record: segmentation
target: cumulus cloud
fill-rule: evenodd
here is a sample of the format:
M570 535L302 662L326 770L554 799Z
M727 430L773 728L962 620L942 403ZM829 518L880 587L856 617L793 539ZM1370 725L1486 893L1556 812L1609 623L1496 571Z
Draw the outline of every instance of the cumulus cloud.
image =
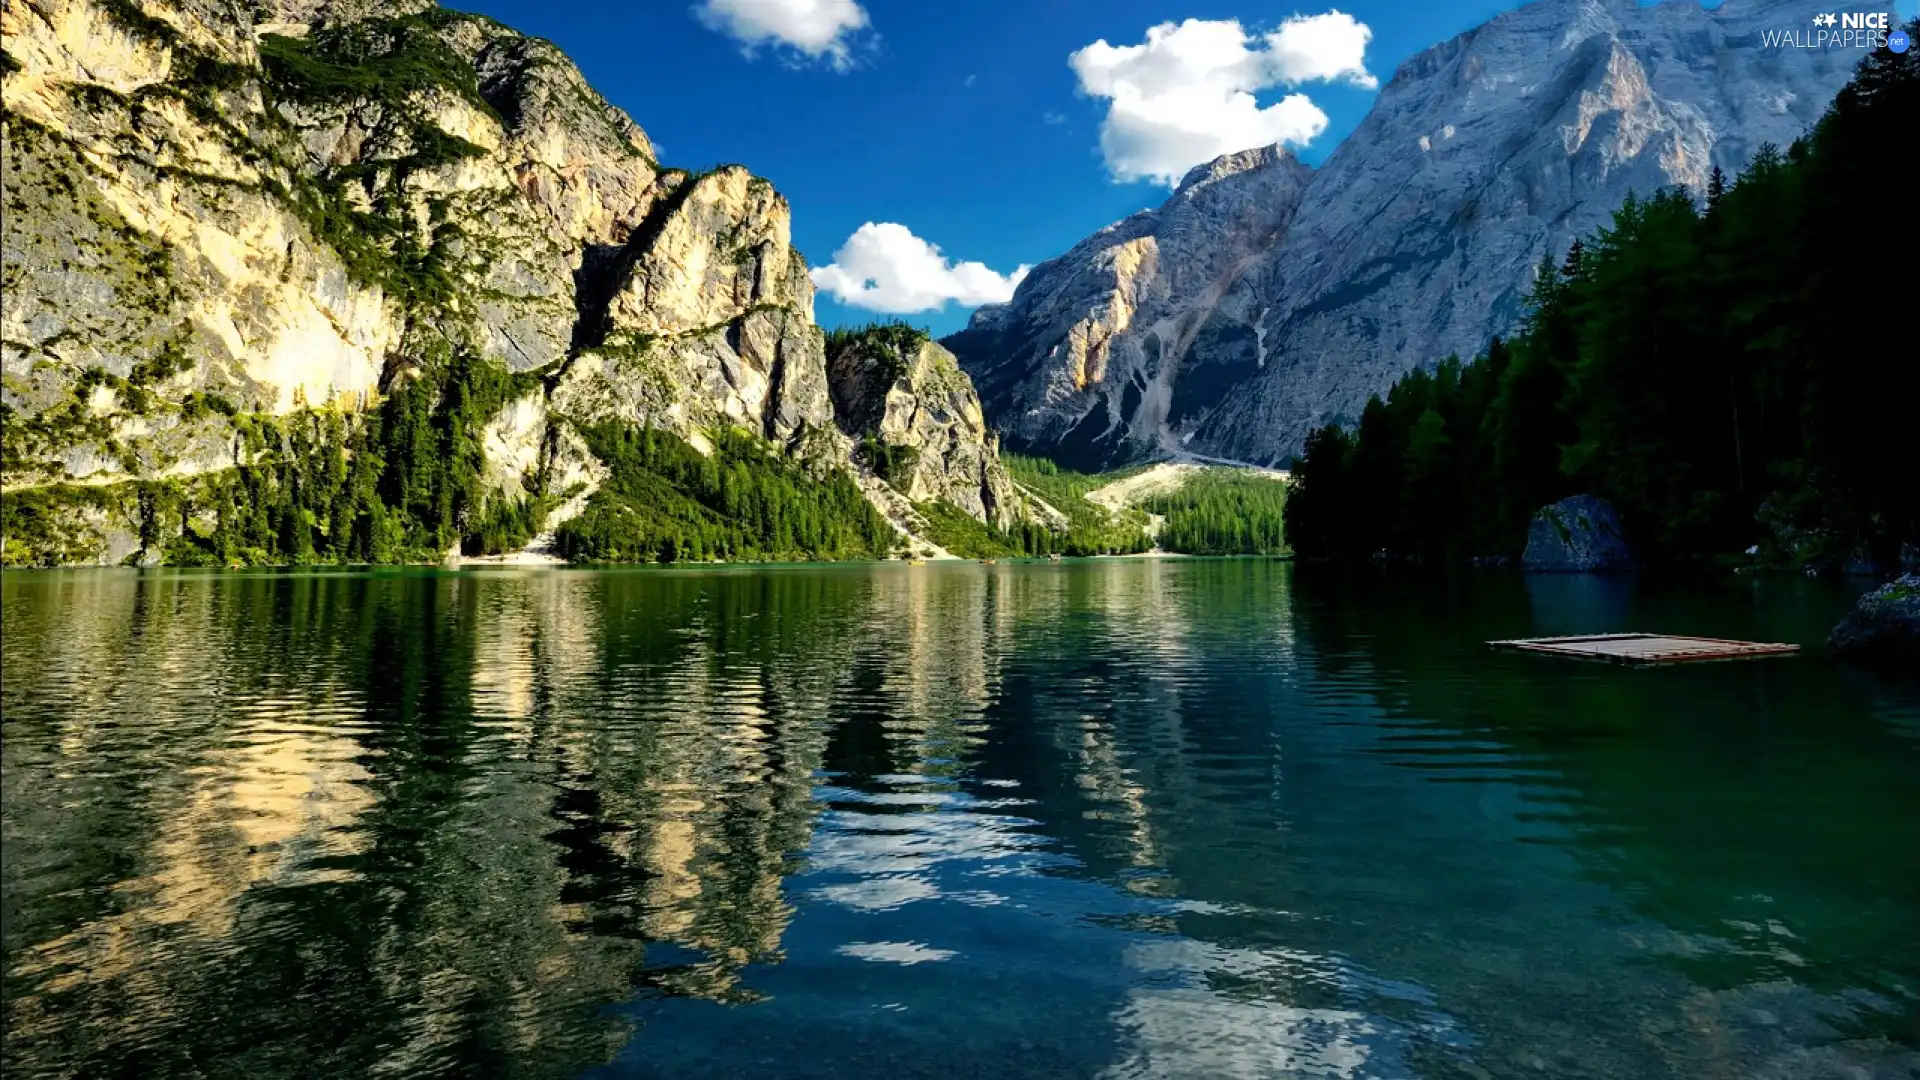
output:
M852 66L853 36L870 25L868 15L856 0L699 0L692 10L704 26L738 40L749 57L761 47L787 50L796 56L811 61L823 61L843 72Z
M1012 274L1001 275L979 262L955 262L943 255L938 247L918 237L901 224L868 222L855 231L836 252L832 263L811 270L812 283L846 305L889 314L905 314L940 309L950 301L969 307L1008 300L1031 268L1022 264Z
M1290 17L1272 32L1251 35L1237 20L1168 22L1148 29L1144 43L1117 47L1102 39L1069 55L1081 92L1110 102L1101 130L1101 148L1110 171L1116 180L1152 179L1172 186L1192 166L1223 154L1275 143L1306 144L1326 129L1328 116L1303 93L1293 93L1263 107L1254 95L1261 91L1313 81L1342 81L1371 89L1378 81L1365 69L1364 52L1372 31L1350 15L1334 10L1319 15Z
M1372 36L1370 28L1350 15L1335 9L1319 15L1289 17L1279 29L1263 36L1268 54L1281 82L1292 85L1311 80L1331 81L1342 80L1364 88L1375 88L1378 80L1364 68L1364 51Z

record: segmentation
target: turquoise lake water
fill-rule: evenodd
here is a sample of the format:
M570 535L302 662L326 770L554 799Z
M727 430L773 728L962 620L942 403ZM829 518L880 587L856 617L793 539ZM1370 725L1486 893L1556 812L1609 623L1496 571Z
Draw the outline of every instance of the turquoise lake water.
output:
M45 572L1 575L5 1075L17 1077L779 1077L1901 1078L1920 1076L1920 684L1839 666L1816 648L1851 599L1848 587L1793 578L1697 583L1489 574L1435 582L1251 560L1116 560L1044 564L428 573ZM1815 647L1794 658L1643 670L1491 651L1490 638L1625 629L1791 640Z

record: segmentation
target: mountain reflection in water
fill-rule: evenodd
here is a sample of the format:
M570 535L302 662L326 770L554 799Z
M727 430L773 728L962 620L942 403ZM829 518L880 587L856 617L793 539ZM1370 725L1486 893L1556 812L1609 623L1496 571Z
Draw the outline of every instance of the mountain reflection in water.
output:
M1256 560L1114 561L1038 565L447 573L8 572L3 586L5 1070L8 1076L1015 1077L1915 1077L1920 1066L1920 688L1844 669L1820 658L1637 671L1487 651L1490 637L1633 627L1818 643L1847 593L1802 580L1703 586L1493 575L1420 583Z

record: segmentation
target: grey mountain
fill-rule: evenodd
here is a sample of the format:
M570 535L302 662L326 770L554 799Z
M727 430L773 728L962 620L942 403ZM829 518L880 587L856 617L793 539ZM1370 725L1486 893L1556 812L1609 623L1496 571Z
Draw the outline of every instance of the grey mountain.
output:
M1168 452L1268 463L1287 461L1314 425L1355 420L1366 399L1414 367L1474 353L1518 322L1536 264L1606 223L1628 194L1677 184L1700 192L1715 165L1733 174L1766 142L1786 147L1817 120L1863 55L1862 50L1768 47L1763 31L1808 31L1826 0L1729 0L1713 11L1683 0L1643 8L1631 0L1539 0L1414 56L1399 67L1362 123L1317 171L1273 148L1230 155L1193 171L1163 206L1112 225L1032 272L1008 304L985 307L947 343L979 386L990 417L1016 447L1041 449L1084 464Z

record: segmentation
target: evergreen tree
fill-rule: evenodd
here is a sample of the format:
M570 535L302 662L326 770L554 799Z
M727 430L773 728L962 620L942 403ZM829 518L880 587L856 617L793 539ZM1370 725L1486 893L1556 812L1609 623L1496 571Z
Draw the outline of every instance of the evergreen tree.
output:
M1626 200L1606 229L1573 244L1559 266L1543 259L1530 285L1523 331L1454 376L1448 364L1410 374L1366 407L1352 436L1324 429L1308 437L1287 519L1300 553L1360 559L1380 550L1426 557L1517 552L1533 509L1578 490L1603 495L1618 506L1649 558L1698 559L1761 543L1782 559L1837 558L1862 548L1889 562L1900 545L1920 541L1920 449L1907 427L1911 403L1920 397L1920 368L1902 328L1905 238L1858 224L1862 207L1886 206L1886 193L1920 188L1903 141L1887 133L1911 130L1920 113L1920 59L1874 49L1813 132L1785 152L1764 145L1738 179L1712 172L1703 209L1684 191L1666 190Z

